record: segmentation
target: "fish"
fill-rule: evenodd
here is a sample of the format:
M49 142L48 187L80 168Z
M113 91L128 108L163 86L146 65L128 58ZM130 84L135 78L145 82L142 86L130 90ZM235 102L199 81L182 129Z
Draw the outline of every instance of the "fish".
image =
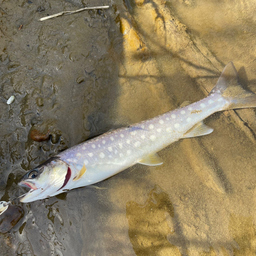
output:
M106 133L102 135L72 147L58 154L25 174L18 185L24 186L31 189L19 198L21 202L26 203L55 196L61 193L77 188L86 186L97 183L110 177L136 164L140 164L150 166L157 166L163 163L157 153L158 152L169 145L181 139L189 138L211 134L214 130L203 123L203 120L214 113L232 109L256 107L256 96L253 92L243 89L238 81L238 75L233 63L229 62L225 67L215 86L211 91L208 96L199 101L163 114L148 120L115 130Z

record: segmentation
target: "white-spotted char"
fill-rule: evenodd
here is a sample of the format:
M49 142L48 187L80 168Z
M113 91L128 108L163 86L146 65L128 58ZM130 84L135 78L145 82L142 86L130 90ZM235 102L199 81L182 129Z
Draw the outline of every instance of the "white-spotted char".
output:
M244 90L237 82L237 73L231 61L224 69L216 85L207 97L197 102L166 113L149 120L106 133L98 137L75 146L58 154L55 159L49 160L44 164L34 169L25 175L20 183L31 188L31 190L21 198L21 202L28 202L56 195L68 190L96 183L114 175L119 172L137 163L151 166L163 164L156 153L170 144L180 139L205 135L209 134L214 130L202 123L205 118L216 112L228 109L256 107L256 98L255 94Z

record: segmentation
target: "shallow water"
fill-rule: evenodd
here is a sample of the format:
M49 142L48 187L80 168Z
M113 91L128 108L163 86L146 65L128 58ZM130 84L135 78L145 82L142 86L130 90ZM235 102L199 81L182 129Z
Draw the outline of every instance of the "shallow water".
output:
M25 192L16 184L24 173L58 152L111 129L150 118L179 106L185 101L196 101L204 97L213 87L225 64L232 60L237 68L242 85L256 92L255 37L255 4L253 0L229 1L208 1L204 3L194 0L160 1L81 1L77 0L63 1L0 1L0 90L0 160L0 200L8 200ZM207 124L215 129L213 134L204 137L184 140L173 144L159 153L165 165L154 167L137 165L97 185L100 189L89 187L78 189L62 195L45 200L22 205L25 215L9 233L1 235L0 246L3 255L195 255L255 255L256 247L255 207L256 161L255 140L256 122L254 110L248 109L215 114L206 120ZM110 3L110 10L85 12L61 17L39 23L39 18L62 11ZM33 129L51 133L50 141L33 141L29 136ZM9 106L5 103L12 94L16 100Z

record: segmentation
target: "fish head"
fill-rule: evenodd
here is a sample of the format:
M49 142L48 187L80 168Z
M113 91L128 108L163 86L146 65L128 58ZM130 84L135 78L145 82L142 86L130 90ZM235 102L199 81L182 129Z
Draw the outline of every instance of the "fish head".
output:
M44 163L38 166L30 171L24 175L18 185L31 189L26 193L20 197L20 201L24 203L30 202L38 200L43 199L59 194L63 192L63 189L67 184L71 176L71 170L68 164L61 160L57 157L53 157Z

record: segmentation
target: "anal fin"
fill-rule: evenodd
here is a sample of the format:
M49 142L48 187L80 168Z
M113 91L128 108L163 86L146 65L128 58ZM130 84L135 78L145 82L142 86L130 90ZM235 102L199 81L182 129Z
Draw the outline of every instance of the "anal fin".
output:
M187 132L183 135L183 138L189 138L196 137L200 136L207 135L213 132L213 128L210 127L204 124L202 120L201 122L198 123L194 126Z
M148 155L142 159L137 163L150 166L155 166L163 164L162 160L160 158L157 154L151 154L149 155Z

